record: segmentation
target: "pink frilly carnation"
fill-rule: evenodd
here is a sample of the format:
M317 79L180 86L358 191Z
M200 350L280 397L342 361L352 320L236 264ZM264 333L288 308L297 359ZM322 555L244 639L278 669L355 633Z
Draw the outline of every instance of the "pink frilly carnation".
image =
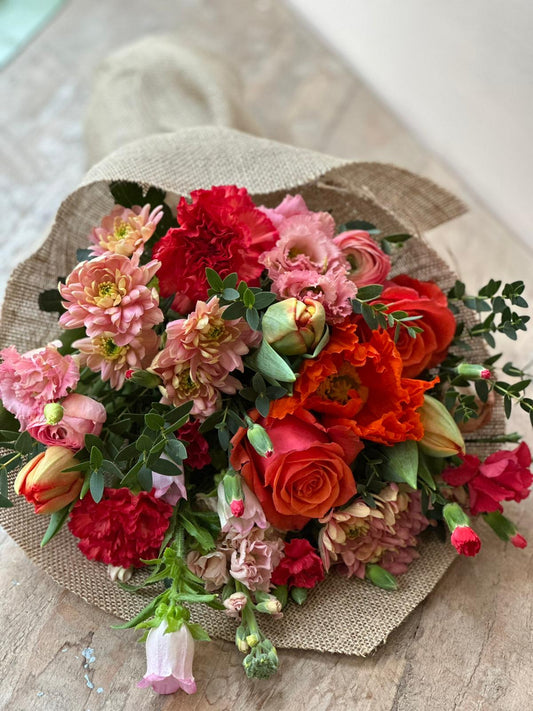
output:
M62 401L61 406L63 411L62 418L55 424L48 422L43 412L28 424L27 430L32 437L46 446L59 446L76 451L80 450L84 445L85 434L99 435L106 420L106 410L101 403L87 396L76 393L71 393Z
M248 535L255 526L261 529L265 529L269 526L262 508L257 498L247 485L246 483L242 482L242 486L244 497L244 510L241 516L235 516L225 498L223 481L221 480L218 487L218 500L217 511L219 518L222 532L235 531L244 536Z
M367 563L377 563L394 574L404 573L409 563L417 554L414 548L417 544L416 536L430 524L427 518L422 515L419 492L400 490L397 484L393 483L384 488L375 498L377 506L374 510L359 498L344 509L333 510L319 522L325 524L319 535L319 546L322 559L327 570L334 564L338 564L340 571L348 576L365 577Z
M152 211L149 203L142 207L134 205L131 209L117 205L110 214L105 216L102 220L100 226L93 229L89 237L92 244L90 249L93 256L99 256L107 252L111 252L128 257L137 252L142 253L145 244L152 236L163 215L163 208L160 204Z
M351 230L339 234L333 240L334 244L339 248L350 265L348 277L359 287L375 284L383 284L387 278L391 268L391 261L376 242L367 232L359 230Z
M157 289L147 286L159 268L160 263L154 260L145 265L139 265L139 255L135 255L131 258L108 252L97 258L78 264L68 277L66 283L58 285L65 311L58 321L63 328L70 329L85 326L88 338L98 336L105 332L113 334L113 341L118 346L128 345L142 330L148 330L163 320L163 315L158 306L159 300Z
M190 551L187 556L187 565L191 572L200 578L205 582L205 589L208 593L213 592L219 589L229 581L229 574L227 568L227 558L223 551L213 551L203 555L198 551Z
M342 321L352 313L351 299L357 294L357 288L353 282L348 279L346 270L341 267L329 269L325 274L312 270L297 270L285 272L273 280L271 290L282 299L293 297L302 300L307 297L319 301L323 305L326 312L327 321L331 323L337 323Z
M115 335L109 331L105 331L95 336L76 340L72 346L80 351L79 359L80 365L85 365L95 372L100 372L102 381L109 381L111 387L118 390L123 386L128 370L144 369L150 365L157 352L159 344L159 338L153 329L142 330L125 345L120 346L114 341Z
M77 384L79 379L79 366L71 355L64 356L59 353L55 342L44 347L20 354L13 345L0 351L0 398L5 408L16 416L21 425L21 430L25 430L30 421L40 416L46 404L65 397Z
M180 499L187 499L187 491L183 474L172 476L163 475L156 472L152 472L152 479L153 493L154 497L160 499L173 506L175 506Z
M201 469L210 464L211 460L208 443L204 436L198 431L201 423L197 420L191 420L180 428L177 434L178 438L186 444L187 454L186 464L193 469Z
M271 529L263 530L255 527L244 537L237 532L227 534L222 546L227 552L231 551L230 562L230 574L234 579L239 581L252 591L261 590L266 592L270 589L272 573L283 557L284 542Z
M143 678L137 685L141 688L152 687L154 691L160 694L171 694L181 689L190 695L196 692L196 684L193 674L194 640L186 624L182 625L176 632L167 632L167 624L164 620L158 627L150 629L146 642L147 670Z

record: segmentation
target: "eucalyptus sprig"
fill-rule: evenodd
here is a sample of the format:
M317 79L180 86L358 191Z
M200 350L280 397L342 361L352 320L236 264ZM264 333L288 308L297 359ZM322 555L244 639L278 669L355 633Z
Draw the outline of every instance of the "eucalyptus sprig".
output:
M221 304L229 307L224 311L223 318L227 320L245 318L250 327L254 330L260 330L261 312L270 306L278 298L272 292L264 291L258 287L250 287L243 281L238 282L238 273L232 273L223 278L214 269L206 268L206 276L209 286L208 297L218 296Z

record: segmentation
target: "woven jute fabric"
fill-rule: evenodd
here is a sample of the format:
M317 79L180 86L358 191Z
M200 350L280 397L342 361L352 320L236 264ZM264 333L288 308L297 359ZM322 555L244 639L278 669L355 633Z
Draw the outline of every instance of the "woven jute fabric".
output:
M393 166L373 163L350 163L333 157L251 136L223 126L193 126L169 133L155 120L125 136L103 137L110 122L93 125L91 144L94 155L103 155L106 146L121 146L89 171L79 188L63 202L49 235L37 252L16 268L8 284L0 322L0 346L15 345L22 351L42 345L58 336L57 319L38 310L37 302L39 291L56 286L58 277L67 275L76 262L76 249L86 247L89 230L113 207L107 185L114 180L130 180L167 190L169 204L175 205L180 195L216 184L234 184L247 187L256 202L274 207L288 192L301 193L311 209L330 211L338 224L355 218L370 221L385 233L411 232L415 234L395 260L394 273L407 272L419 278L436 280L446 290L455 278L445 263L425 243L420 234L464 213L464 207L457 199L428 180ZM311 593L305 607L289 606L282 620L262 620L263 629L277 646L366 655L376 648L429 593L456 556L451 546L442 543L431 530L422 538L419 557L400 581L399 591L388 593L359 580L347 580L334 573ZM35 563L61 585L98 607L126 620L136 614L147 603L147 592L134 595L124 592L108 579L105 565L87 561L77 548L77 541L66 528L43 549L39 544L47 525L46 517L38 517L22 497L15 497L14 508L0 511L0 523ZM195 605L191 615L216 637L233 640L236 625L223 614ZM209 119L215 105L223 118L219 123L234 121L216 102L195 103L194 116ZM502 410L498 406L490 424L478 432L481 436L504 431ZM93 121L99 118L95 106L105 111L103 93L93 103ZM472 360L483 359L484 349L473 342ZM155 127L164 133L144 138L139 136ZM139 139L124 145L120 144L133 136ZM107 102L112 106L116 93Z

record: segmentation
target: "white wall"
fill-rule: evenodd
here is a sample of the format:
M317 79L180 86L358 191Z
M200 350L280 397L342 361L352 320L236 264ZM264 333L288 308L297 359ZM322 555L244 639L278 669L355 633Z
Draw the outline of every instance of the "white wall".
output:
M533 0L290 0L298 9L353 66L368 83L421 139L444 159L507 225L533 246Z

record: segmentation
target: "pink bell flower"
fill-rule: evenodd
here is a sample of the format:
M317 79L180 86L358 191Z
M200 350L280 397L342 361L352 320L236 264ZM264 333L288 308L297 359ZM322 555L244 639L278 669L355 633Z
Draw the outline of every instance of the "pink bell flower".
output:
M151 628L146 641L147 670L142 680L136 685L140 688L152 687L154 691L160 694L171 694L181 689L190 695L196 692L196 685L192 670L194 651L194 640L186 624L182 625L178 631L166 633L167 624L164 620L157 628Z

